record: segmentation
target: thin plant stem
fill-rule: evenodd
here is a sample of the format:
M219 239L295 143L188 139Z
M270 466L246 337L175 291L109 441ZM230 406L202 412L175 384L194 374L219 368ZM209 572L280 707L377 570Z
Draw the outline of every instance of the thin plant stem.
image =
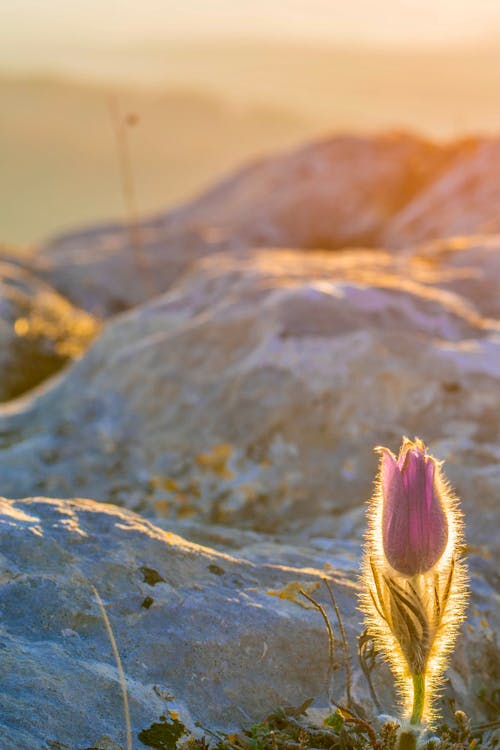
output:
M416 750L417 746L417 739L416 735L412 732L402 732L399 737L398 745L397 746L397 750Z
M299 589L299 593L312 603L315 608L319 611L324 621L328 633L329 649L329 681L328 692L330 695L330 683L331 677L334 672L336 667L334 655L335 653L335 642L333 630L329 619L323 606L315 599L302 589Z
M495 721L487 722L482 724L474 725L471 728L473 732L478 731L483 731L489 729L495 728L499 728L500 726L500 720L493 720Z
M346 673L346 689L347 705L350 710L352 705L351 688L351 658L342 617L331 585L328 579L324 578L323 581L327 587L332 604L335 612L341 635L341 638L344 652Z
M125 675L118 649L109 618L101 598L95 586L92 584L92 589L97 600L105 625L112 648L116 663L121 687L125 718L127 741L127 750L133 750L132 743L132 737L130 715Z
M144 270L142 238L139 226L135 183L127 133L127 125L121 113L118 101L115 96L110 95L108 99L109 112L115 138L118 160L121 188L126 211L127 223L130 241L137 269L142 273Z
M353 716L344 719L346 723L356 724L362 728L366 731L369 737L373 750L379 750L379 746L374 729L369 723L357 717Z
M421 723L424 708L425 696L425 675L423 674L412 675L413 685L413 708L410 723L413 725L417 725Z
M368 628L366 628L358 638L358 657L360 665L368 685L371 698L376 708L380 713L381 707L372 682L371 675L376 663L377 653L376 648Z

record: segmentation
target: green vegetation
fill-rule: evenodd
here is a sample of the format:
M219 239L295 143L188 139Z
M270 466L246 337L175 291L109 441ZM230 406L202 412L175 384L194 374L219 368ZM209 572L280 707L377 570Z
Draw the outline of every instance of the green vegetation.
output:
M175 750L179 739L186 733L184 725L175 717L172 721L168 721L166 716L162 716L159 723L152 723L151 727L140 732L139 739L143 744L156 750Z
M298 708L284 707L272 712L264 721L240 732L226 735L210 733L210 738L195 739L191 737L178 743L178 750L205 750L209 747L220 750L394 750L398 738L396 722L371 723L355 718L348 712L338 709L325 719L323 727L313 726L307 716L307 709L313 701L309 700ZM426 739L420 747L424 750L487 750L500 747L500 722L496 721L475 727L462 711L455 711L453 725L442 724L434 736Z

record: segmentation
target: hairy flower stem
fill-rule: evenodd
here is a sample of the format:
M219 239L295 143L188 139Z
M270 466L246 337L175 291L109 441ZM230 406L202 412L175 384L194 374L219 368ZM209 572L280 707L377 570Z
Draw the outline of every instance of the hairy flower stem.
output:
M413 683L413 708L410 723L413 725L417 725L421 723L423 714L425 697L425 675L423 674L412 675Z
M397 750L416 750L418 737L423 715L425 699L425 674L412 674L413 688L413 705L412 714L410 720L410 725L415 726L414 730L407 731L403 730L400 734L397 746Z
M399 737L399 741L397 746L397 750L416 750L417 744L417 738L415 734L411 732L402 732Z

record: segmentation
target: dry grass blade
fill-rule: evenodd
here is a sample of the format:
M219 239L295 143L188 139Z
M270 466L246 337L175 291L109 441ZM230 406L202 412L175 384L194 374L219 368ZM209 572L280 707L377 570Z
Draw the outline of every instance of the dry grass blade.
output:
M137 269L140 273L144 273L143 245L139 222L134 178L127 134L127 121L122 115L117 98L111 94L108 98L108 105L117 151L120 180L127 219L128 231Z
M106 628L115 659L118 671L122 693L123 702L125 717L127 741L127 750L133 750L132 743L132 737L130 715L125 677L117 645L109 618L101 598L95 586L91 586L97 600Z
M377 711L381 711L381 706L372 683L371 674L375 666L378 653L368 628L366 628L358 638L358 657L361 668L369 686L370 694Z
M355 724L359 726L366 731L368 735L370 743L372 746L373 750L380 750L379 744L377 740L376 734L372 726L367 722L357 717L350 717L345 719L346 723Z
M341 638L344 652L346 673L346 690L347 704L348 708L352 708L351 685L351 657L341 614L331 585L328 579L324 578L323 581L327 588L335 612L341 635Z
M329 680L328 691L330 694L330 679L337 666L334 659L335 649L335 642L333 630L329 619L323 606L309 594L302 589L299 589L299 593L312 603L315 608L319 611L324 620L328 635L329 645Z

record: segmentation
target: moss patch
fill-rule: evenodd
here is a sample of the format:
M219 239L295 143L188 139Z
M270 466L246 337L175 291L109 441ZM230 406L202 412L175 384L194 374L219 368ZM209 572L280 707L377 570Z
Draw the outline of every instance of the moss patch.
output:
M147 729L141 731L138 736L139 739L143 744L156 750L175 750L178 740L187 733L185 727L181 722L176 719L168 721L165 716L161 716L159 723L154 723Z

